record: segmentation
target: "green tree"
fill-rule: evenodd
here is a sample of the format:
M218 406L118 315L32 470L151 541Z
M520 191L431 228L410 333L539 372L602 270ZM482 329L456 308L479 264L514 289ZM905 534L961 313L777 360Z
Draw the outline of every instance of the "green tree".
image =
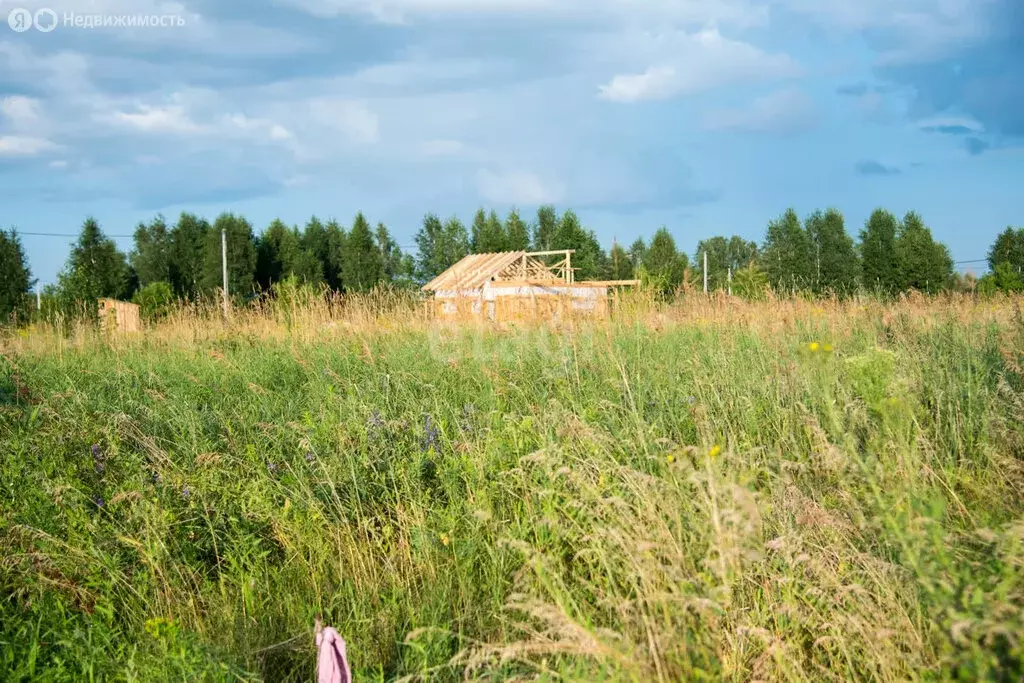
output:
M637 273L642 266L647 252L647 247L642 237L638 237L629 248L629 254L633 267L634 273Z
M289 277L296 275L296 270L300 257L300 238L296 230L291 229L279 219L275 219L257 240L256 281L262 290L269 291L273 283L280 282Z
M608 279L615 280L629 280L634 279L634 265L629 253L620 245L616 242L614 242L609 254L609 260Z
M131 275L126 256L119 250L114 242L103 234L97 222L91 217L85 220L80 234L73 247L63 270L58 276L59 288L64 309L70 312L78 312L83 307L88 311L93 311L99 298L128 299L131 295Z
M1009 261L998 262L993 272L986 275L978 282L978 290L984 294L991 294L997 292L1017 292L1024 291L1024 279Z
M806 220L806 229L814 251L814 259L813 288L816 293L831 293L848 294L856 289L859 277L860 265L853 239L846 232L844 218L838 210L831 208L823 212L817 211Z
M332 232L337 226L323 223L314 215L306 224L300 239L300 247L302 251L301 262L297 267L301 279L310 282L324 282L332 289L340 289L340 280L337 268L332 257Z
M368 292L385 278L384 263L369 224L361 211L356 216L346 239L342 265L343 278L347 292Z
M1007 227L1004 231L997 236L988 253L988 265L990 270L994 272L1000 264L1008 264L1011 269L1019 274L1024 273L1024 228L1015 230L1011 227Z
M348 233L336 220L330 219L326 225L326 236L328 252L324 265L325 278L329 286L336 291L344 291L343 262Z
M490 253L507 251L507 239L504 227L497 215L493 210L488 214L481 208L476 212L471 229L471 247L473 253Z
M242 299L252 294L255 284L256 258L256 242L251 225L244 217L229 213L222 213L216 219L211 229L207 231L202 282L204 292L212 294L222 289L222 256L221 251L222 230L226 235L226 249L229 293L236 299Z
M145 286L154 282L169 282L171 271L171 234L162 215L158 215L150 224L139 223L134 234L134 249L128 259L138 278L140 286Z
M745 266L734 272L732 289L734 295L750 300L760 300L764 298L769 286L768 277L758 266L755 261L751 261Z
M946 245L934 241L930 230L916 212L908 212L901 223L896 240L896 254L902 290L912 289L932 293L943 290L949 286L953 273L953 262Z
M781 218L770 221L759 261L769 279L771 286L781 291L789 291L795 288L809 287L813 281L814 259L812 253L813 248L808 233L804 230L794 209L788 209Z
M140 288L133 296L132 302L139 306L141 316L145 319L151 321L165 318L172 308L175 300L175 295L169 283L165 282L152 282Z
M571 259L572 266L575 270L575 280L580 281L593 279L600 276L603 265L607 258L603 253L595 234L583 228L577 215L571 210L563 213L554 234L551 239L551 250L574 250Z
M423 282L429 281L460 260L469 253L469 237L465 227L455 216L443 224L435 214L427 214L424 218L422 226L415 237L417 248L416 275Z
M385 279L391 283L405 278L411 275L407 272L408 262L396 241L392 237L389 231L384 223L378 223L374 236L376 245L382 260Z
M7 231L0 230L0 325L12 319L19 319L27 315L29 303L29 293L35 282L32 278L27 259L18 235L13 228Z
M737 236L727 237L718 236L699 241L694 258L694 268L703 270L704 254L708 254L708 281L710 290L725 289L728 285L728 274L730 269L734 273L748 265L757 255L757 244Z
M188 299L195 299L202 289L205 255L210 227L207 221L192 214L183 212L170 232L169 259L169 281L176 295ZM217 254L219 255L221 247L217 244Z
M900 289L900 280L896 252L896 237L898 230L898 221L894 215L882 209L877 209L871 214L859 236L860 241L859 248L861 263L861 282L865 288L892 294Z
M507 216L505 225L506 249L513 251L525 251L530 249L530 240L529 229L527 225L521 218L517 209L513 208Z
M655 234L644 256L643 266L646 273L657 285L663 295L671 295L682 284L688 264L687 255L678 251L674 239L666 227L661 227Z
M559 227L559 218L554 206L546 205L539 208L537 214L537 220L533 237L533 251L548 251L558 248L554 246L554 237Z

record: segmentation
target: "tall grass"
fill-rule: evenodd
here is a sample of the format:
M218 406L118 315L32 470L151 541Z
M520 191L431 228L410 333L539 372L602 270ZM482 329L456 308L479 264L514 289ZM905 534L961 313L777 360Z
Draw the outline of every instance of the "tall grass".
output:
M357 680L817 680L1021 679L1024 623L1024 322L1019 299L779 300L757 303L694 296L675 307L623 300L613 320L508 325L432 323L413 299L327 300L297 295L220 321L216 307L183 309L139 337L105 337L85 325L60 334L41 326L3 340L0 385L0 680L309 680L313 674L312 625L317 614L344 633Z

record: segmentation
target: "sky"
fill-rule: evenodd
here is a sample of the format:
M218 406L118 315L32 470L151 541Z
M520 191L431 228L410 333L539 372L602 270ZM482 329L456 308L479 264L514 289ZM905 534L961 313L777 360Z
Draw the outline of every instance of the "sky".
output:
M470 220L477 207L532 214L541 203L575 210L608 248L667 227L687 253L704 237L736 234L761 242L767 222L792 206L802 215L833 206L843 212L854 235L874 208L918 212L959 262L983 258L997 232L1024 223L1024 4L1017 0L238 0L0 0L0 15L51 8L59 21L40 19L49 32L0 25L0 225L20 230L35 278L54 283L74 239L24 233L75 234L89 215L110 235L130 235L139 222L190 211L212 219L223 210L244 214L259 232L276 217L301 226L312 214L349 224L357 211L388 225L400 244L410 246L426 212ZM165 17L157 26L129 26L128 16ZM116 238L121 249L131 249L131 237Z

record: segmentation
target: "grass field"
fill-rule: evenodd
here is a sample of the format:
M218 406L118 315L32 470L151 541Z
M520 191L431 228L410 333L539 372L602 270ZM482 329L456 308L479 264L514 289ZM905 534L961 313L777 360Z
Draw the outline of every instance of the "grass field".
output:
M306 301L238 317L230 329L202 313L184 312L140 338L108 340L81 328L64 337L43 329L9 334L0 349L0 672L2 680L311 680L315 661L311 629L318 614L345 636L357 680L791 680L1020 679L1024 674L1024 316L1019 299L745 303L695 298L671 308L639 307L601 324L448 327L423 321L412 309L330 311Z

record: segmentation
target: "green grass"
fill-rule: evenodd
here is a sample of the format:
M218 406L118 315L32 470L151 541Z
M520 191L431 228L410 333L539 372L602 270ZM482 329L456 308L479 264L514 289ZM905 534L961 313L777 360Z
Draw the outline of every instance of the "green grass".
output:
M174 330L116 344L86 334L64 342L47 332L7 339L0 362L0 680L311 680L315 662L311 630L317 614L344 634L357 680L509 680L880 680L1021 679L1024 624L1024 322L1012 299L990 306L962 301L881 305L749 304L720 316L710 307L569 329L412 326L409 330L288 325L176 334Z

